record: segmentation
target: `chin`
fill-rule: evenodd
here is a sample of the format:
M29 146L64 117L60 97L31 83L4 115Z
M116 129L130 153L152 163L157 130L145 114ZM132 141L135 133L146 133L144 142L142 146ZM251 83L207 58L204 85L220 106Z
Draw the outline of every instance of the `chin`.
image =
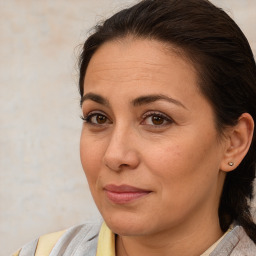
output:
M135 227L132 226L128 224L126 225L122 224L120 225L117 223L107 223L108 227L116 234L120 235L121 236L136 236L145 235L145 229L137 226Z
M126 214L119 214L119 216L118 217L116 213L111 216L106 216L106 219L103 214L103 217L108 227L116 234L124 236L137 236L145 234L148 225L144 224L147 222L139 219L138 216L127 216L127 212ZM135 212L134 214L131 215L135 215Z

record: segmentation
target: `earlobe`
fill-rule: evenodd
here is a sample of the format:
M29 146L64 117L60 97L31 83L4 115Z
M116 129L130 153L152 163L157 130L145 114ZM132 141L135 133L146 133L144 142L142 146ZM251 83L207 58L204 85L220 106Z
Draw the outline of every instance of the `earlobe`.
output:
M236 125L232 127L228 130L227 138L227 144L222 161L220 167L221 171L227 172L231 171L237 168L237 166L241 163L243 159L246 155L250 147L252 140L254 128L254 123L253 119L250 114L246 113L245 113L240 116Z

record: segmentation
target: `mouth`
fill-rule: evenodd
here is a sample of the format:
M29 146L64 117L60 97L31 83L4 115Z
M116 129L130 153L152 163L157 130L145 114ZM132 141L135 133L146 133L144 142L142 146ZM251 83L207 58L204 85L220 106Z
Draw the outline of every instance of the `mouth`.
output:
M104 187L104 190L108 199L113 203L118 204L126 204L141 198L147 195L153 191L150 191L146 190L127 185L121 185L119 186L111 184Z

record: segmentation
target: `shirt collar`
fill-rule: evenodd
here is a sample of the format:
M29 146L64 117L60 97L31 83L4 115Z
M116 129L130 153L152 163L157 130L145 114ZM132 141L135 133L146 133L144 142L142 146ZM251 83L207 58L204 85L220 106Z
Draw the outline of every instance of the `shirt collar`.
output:
M99 233L98 243L97 247L97 251L96 256L103 256L101 255L108 256L115 256L115 235L107 226L105 222L103 222Z
M96 256L103 256L101 255L108 256L115 256L115 235L108 227L105 222L103 222L99 233L98 243L97 248L97 252ZM217 246L222 240L225 236L232 228L230 228L223 236L206 251L202 254L200 255L203 256L208 256Z

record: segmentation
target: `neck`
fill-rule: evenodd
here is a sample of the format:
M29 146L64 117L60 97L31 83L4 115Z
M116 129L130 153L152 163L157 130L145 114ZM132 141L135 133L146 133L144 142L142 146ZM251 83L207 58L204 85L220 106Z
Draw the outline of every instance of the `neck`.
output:
M116 256L137 256L142 255L153 256L160 255L165 256L169 255L182 256L196 256L200 255L205 251L220 238L223 234L219 226L219 221L217 217L214 221L212 218L208 218L207 225L205 221L191 224L186 223L186 227L182 228L178 227L171 230L162 231L158 233L153 235L137 236L117 236L116 243Z

